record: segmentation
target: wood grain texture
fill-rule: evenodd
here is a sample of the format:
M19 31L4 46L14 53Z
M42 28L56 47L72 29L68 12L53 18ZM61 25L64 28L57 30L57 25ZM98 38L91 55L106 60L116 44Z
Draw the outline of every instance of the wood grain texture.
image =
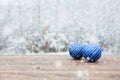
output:
M0 80L120 80L120 55L115 55L109 54L111 55L103 55L100 60L94 63L90 63L84 60L85 59L78 60L74 60L68 55L40 55L28 56L22 55L16 56L18 55L10 56L0 56Z

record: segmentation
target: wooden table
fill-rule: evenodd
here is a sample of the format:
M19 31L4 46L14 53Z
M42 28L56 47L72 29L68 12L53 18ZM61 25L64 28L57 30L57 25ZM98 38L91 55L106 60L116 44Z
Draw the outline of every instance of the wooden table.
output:
M0 56L0 80L120 80L120 55L103 55L99 61L94 63L89 63L84 60L85 59L79 60L74 60L68 55L39 55L29 56L21 55L17 56L13 55L15 56Z

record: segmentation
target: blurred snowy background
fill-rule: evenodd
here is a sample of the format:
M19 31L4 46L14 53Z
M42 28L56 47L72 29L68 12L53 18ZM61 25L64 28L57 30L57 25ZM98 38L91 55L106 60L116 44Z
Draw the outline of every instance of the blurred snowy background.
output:
M0 54L6 54L4 55L11 54L38 54L50 52L66 52L69 46L72 42L78 41L82 43L90 42L94 42L100 44L102 48L104 53L113 54L120 53L120 47L119 42L120 44L120 0L0 0L0 50Z

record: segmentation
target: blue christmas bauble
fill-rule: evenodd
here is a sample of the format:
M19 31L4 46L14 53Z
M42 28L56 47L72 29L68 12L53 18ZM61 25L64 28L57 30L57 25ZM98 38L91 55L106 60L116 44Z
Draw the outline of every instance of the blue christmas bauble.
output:
M69 53L71 56L72 57L75 59L81 59L83 56L82 51L83 45L81 43L77 42L76 42L72 44L71 44L69 48Z
M83 56L86 60L87 58L87 61L92 62L96 62L101 56L102 51L99 45L98 45L91 43L92 44L85 45L82 50Z

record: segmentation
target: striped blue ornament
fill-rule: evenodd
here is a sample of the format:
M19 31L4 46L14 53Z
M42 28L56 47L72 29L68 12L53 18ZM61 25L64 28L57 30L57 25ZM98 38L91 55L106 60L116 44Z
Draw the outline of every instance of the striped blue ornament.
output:
M89 44L84 46L82 50L83 56L86 60L87 58L87 61L92 62L96 62L101 56L102 51L99 45L98 45L91 43Z
M81 59L83 56L82 51L83 45L81 43L77 42L76 42L72 44L71 44L69 48L69 52L70 56L77 60L77 59Z

